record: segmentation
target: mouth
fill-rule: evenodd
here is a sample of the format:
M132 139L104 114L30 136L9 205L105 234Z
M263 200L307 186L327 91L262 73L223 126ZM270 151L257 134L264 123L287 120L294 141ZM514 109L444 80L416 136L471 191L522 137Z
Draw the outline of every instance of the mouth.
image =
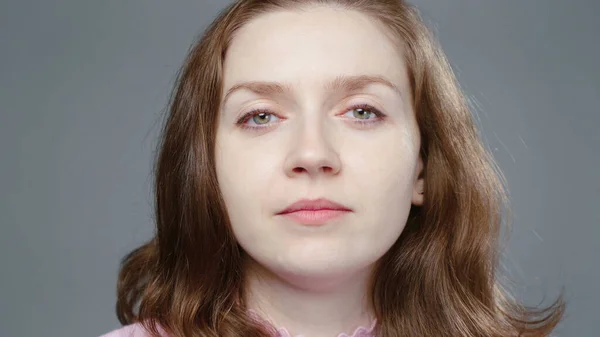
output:
M292 204L276 214L285 217L295 222L305 225L310 225L315 226L322 225L342 217L347 214L352 212L352 209L340 204L324 198L318 199L302 199Z
M296 222L301 224L306 225L316 226L323 225L329 222L342 217L350 211L339 210L321 209L319 210L303 210L286 213L282 214L283 216Z

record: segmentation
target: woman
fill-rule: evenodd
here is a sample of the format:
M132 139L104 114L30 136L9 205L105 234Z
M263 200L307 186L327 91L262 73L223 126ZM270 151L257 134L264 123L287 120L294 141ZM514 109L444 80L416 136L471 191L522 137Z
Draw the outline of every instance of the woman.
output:
M510 299L498 282L499 231L506 202L501 176L480 141L470 113L447 62L413 8L399 0L359 1L241 0L224 10L189 54L177 81L163 135L156 167L156 237L125 257L119 277L117 311L120 321L127 326L105 336L515 336L547 336L561 318L564 306L560 298L548 309L527 309Z

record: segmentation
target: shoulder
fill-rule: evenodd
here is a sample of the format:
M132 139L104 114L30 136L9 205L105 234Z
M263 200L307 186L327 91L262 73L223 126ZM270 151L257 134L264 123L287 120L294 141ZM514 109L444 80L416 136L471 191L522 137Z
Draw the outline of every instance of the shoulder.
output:
M150 337L150 335L144 328L141 323L135 323L133 324L124 326L119 328L100 336L101 337Z

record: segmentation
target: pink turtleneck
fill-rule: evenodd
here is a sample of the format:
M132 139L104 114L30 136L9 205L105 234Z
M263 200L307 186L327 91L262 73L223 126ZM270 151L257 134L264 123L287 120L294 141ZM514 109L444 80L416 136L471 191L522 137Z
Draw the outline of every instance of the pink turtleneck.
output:
M99 337L149 337L148 333L143 327L140 323L135 323L130 325L125 326L108 333ZM341 333L336 337L375 337L374 332L376 324L376 321L374 321L370 327L359 327L350 335L345 333ZM288 331L284 328L278 328L276 337L292 337ZM296 337L306 337L303 335L297 335ZM163 335L163 337L168 337L167 335Z

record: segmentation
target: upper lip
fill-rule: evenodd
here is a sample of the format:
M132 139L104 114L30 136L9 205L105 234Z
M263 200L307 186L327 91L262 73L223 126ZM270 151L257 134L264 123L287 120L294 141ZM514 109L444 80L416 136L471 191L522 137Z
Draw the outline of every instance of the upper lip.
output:
M278 213L276 214L284 214L304 210L310 210L314 211L319 210L334 210L351 211L351 209L340 204L324 198L320 198L318 199L302 199L297 201L290 205L286 208Z

